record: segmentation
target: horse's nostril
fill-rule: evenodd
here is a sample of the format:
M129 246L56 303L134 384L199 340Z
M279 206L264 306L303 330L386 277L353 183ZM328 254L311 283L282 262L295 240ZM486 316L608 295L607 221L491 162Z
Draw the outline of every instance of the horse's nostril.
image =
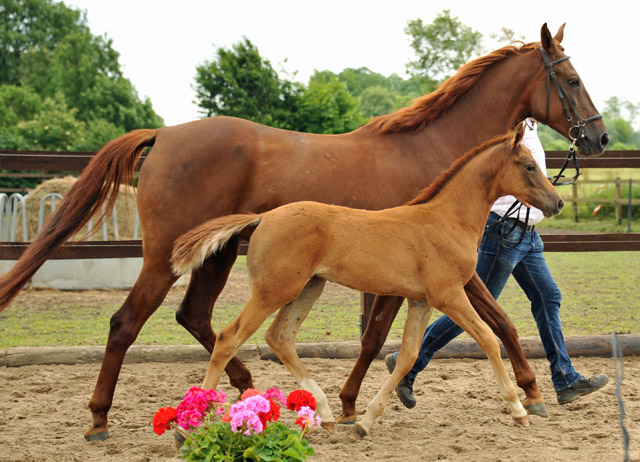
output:
M557 203L558 207L558 211L561 211L562 210L564 206L564 202L563 200L559 200L558 205Z
M602 136L600 141L603 148L607 146L610 140L609 137L608 133L605 132Z

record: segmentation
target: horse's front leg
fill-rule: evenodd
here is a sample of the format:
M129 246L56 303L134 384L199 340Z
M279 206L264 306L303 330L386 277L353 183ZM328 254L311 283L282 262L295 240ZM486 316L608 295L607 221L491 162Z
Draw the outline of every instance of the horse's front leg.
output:
M530 414L534 414L543 417L548 417L548 411L542 395L538 388L535 375L532 370L521 347L515 326L504 310L499 306L476 272L472 278L465 287L465 291L472 305L480 316L500 339L505 347L513 368L518 386L523 389L526 395L524 406Z
M510 379L501 358L499 345L497 340L486 323L482 320L474 309L463 290L456 289L441 292L439 299L433 302L445 314L468 333L476 342L489 359L498 383L501 394L507 405L514 420L522 426L528 426L527 413L519 400L516 388Z
M342 412L336 419L338 423L351 423L357 419L355 404L362 382L371 363L376 358L384 343L395 318L405 298L390 296L376 296L373 305L371 314L365 331L361 339L361 349L356 362L347 380L343 386L339 395L342 402Z
M365 415L354 426L356 433L363 438L368 434L371 426L382 412L391 395L401 380L411 369L418 355L421 341L433 310L429 304L421 301L409 300L408 314L406 319L401 347L399 351L395 369L387 379L382 388L368 405Z

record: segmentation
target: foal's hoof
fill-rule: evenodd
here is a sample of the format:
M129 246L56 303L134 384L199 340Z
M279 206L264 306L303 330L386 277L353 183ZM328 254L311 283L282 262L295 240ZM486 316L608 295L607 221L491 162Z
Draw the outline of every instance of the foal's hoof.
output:
M92 428L85 431L84 436L87 442L103 441L107 440L110 436L109 431L105 429L106 430L102 430Z
M331 433L335 433L336 431L336 422L321 422L321 426L326 430Z
M361 438L363 438L368 435L368 430L363 426L361 422L356 422L354 425L354 430L357 435Z
M541 417L548 418L549 416L547 408L544 402L539 403L525 404L524 407L529 415L536 415Z
M529 424L527 416L525 415L526 416L518 417L513 417L514 421L519 425L525 427L529 427Z

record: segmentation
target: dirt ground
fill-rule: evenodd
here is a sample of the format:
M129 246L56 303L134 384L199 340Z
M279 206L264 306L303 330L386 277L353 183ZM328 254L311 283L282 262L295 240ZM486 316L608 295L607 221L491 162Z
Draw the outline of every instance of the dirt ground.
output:
M569 405L557 406L546 360L530 360L540 387L548 402L550 418L530 417L530 428L521 428L513 423L501 399L488 360L436 359L415 383L419 403L412 411L402 407L395 394L367 438L359 439L349 426L339 426L335 434L316 429L309 438L317 454L310 459L317 462L401 461L472 461L485 462L530 460L538 462L574 460L624 461L619 405L615 392L613 361L609 358L574 358L575 367L586 376L607 372L612 381L602 390ZM190 386L201 384L207 363L147 363L123 365L110 416L111 439L103 442L87 443L82 434L92 421L87 406L94 388L100 364L65 366L30 366L15 368L0 368L0 462L57 461L106 461L131 462L179 460L172 433L157 436L152 430L151 420L158 407L176 406ZM627 357L621 390L626 413L625 424L630 434L630 460L640 462L640 357ZM305 364L329 397L334 414L340 411L339 391L355 360L304 359ZM121 303L127 293L113 290L72 292L26 290L19 295L29 305L73 302L74 295L84 304ZM281 364L257 360L247 363L257 387L263 389L276 386L287 392L298 387ZM388 375L382 361L375 361L365 379L358 402L358 411L362 412ZM234 272L220 299L246 297L246 276L241 272ZM184 287L170 291L166 302L178 304L184 292ZM325 289L327 296L344 297L353 295L336 286ZM235 397L225 376L220 387Z
M557 406L544 360L533 360L532 365L549 406L550 418L530 417L531 427L521 428L513 423L500 398L487 360L435 360L416 382L418 405L412 410L405 409L394 396L367 438L359 439L349 426L340 426L334 435L318 429L309 436L317 455L310 459L317 462L392 461L553 461L578 460L621 461L624 456L612 360L604 358L576 358L573 363L584 375L606 372L613 379L604 389L569 405ZM157 436L152 430L151 420L158 407L176 406L188 388L201 382L207 363L147 363L124 365L116 391L110 422L111 438L105 442L87 443L81 435L91 422L86 406L94 387L99 368L98 364L67 366L33 366L0 369L0 461L106 461L133 462L179 460L172 433ZM625 422L631 437L631 460L640 461L640 357L625 358L625 375L621 390L626 412ZM340 409L338 393L353 364L352 360L308 359L304 362L328 395L335 415ZM247 364L254 375L255 385L262 389L277 386L287 392L297 387L283 366L274 362L255 360ZM386 378L387 373L382 361L375 361L365 381L358 403L361 412ZM232 392L225 378L221 389Z

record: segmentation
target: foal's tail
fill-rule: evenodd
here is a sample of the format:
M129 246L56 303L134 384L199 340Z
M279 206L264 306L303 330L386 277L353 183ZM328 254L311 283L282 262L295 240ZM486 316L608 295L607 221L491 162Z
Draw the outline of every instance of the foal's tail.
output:
M237 235L247 239L261 221L263 215L249 214L235 214L213 219L187 232L176 240L172 254L173 271L178 276L188 273L200 267L206 258L222 249L231 238Z
M106 203L105 212L100 214L97 227L105 218L115 204L121 183L132 184L136 165L145 147L154 145L157 130L141 129L129 133L108 143L94 156L54 213L47 221L42 229L9 272L0 277L0 312L10 303L38 269L51 255L59 247L69 238L80 229L99 211L102 204Z

